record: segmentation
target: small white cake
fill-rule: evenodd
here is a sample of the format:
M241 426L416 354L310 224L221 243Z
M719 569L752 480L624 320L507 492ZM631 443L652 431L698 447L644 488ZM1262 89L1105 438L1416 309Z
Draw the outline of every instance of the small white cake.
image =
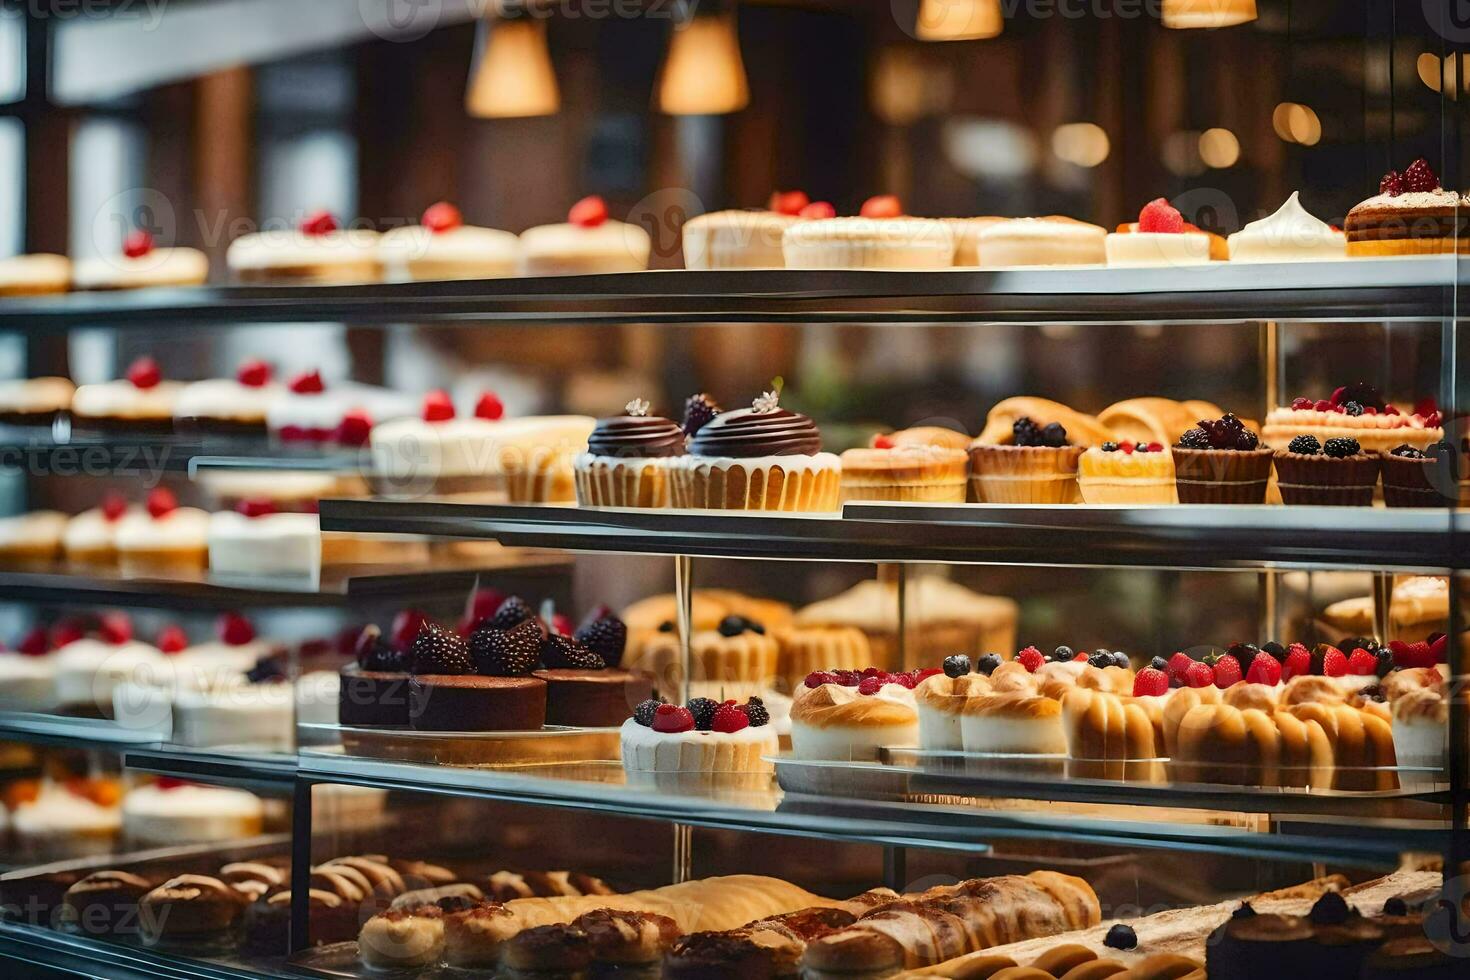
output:
M131 513L144 513L141 507L130 506L120 494L108 492L101 505L76 515L68 521L62 535L62 548L67 559L76 562L100 564L110 563L116 559L116 532L123 518Z
M682 227L682 246L685 268L695 270L742 268L784 268L783 237L785 230L801 220L794 215L767 210L726 210L699 215L688 220Z
M119 807L101 805L89 798L62 786L46 782L35 800L19 804L11 816L11 826L21 853L26 859L40 861L106 855L112 853L121 824Z
M223 745L242 745L273 750L289 750L294 742L294 694L290 682L252 683L241 677L230 681L210 684L199 688L181 688L174 697L172 715L173 742L183 745L205 747Z
M278 513L248 503L240 505L244 510L221 512L211 515L208 530L208 554L211 573L222 576L269 576L316 577L321 571L322 539L318 515L306 513Z
M78 708L107 715L111 713L114 687L129 680L151 683L171 674L162 652L150 644L135 640L113 643L87 637L68 644L55 653L55 702L64 707Z
M1107 264L1111 266L1173 266L1205 264L1211 260L1209 236L1201 232L1157 233L1139 232L1109 233L1105 243Z
M78 290L113 290L168 286L198 285L207 280L209 265L207 256L201 250L185 247L156 247L150 234L136 230L127 236L121 253L80 259L73 265L72 284Z
M938 674L931 676L920 683L914 692L919 724L919 744L923 749L933 751L959 751L963 749L962 723L964 707L972 698L990 691L989 680L982 674L970 673L955 677Z
M983 268L1022 266L1071 265L1102 264L1106 262L1105 240L1108 232L1102 227L1062 216L1017 218L996 222L980 229L976 236L978 260Z
M242 281L290 280L323 283L375 282L381 278L381 264L378 251L380 236L376 231L365 229L340 230L336 219L327 212L316 212L306 216L297 229L270 229L242 236L231 242L226 255L227 266Z
M799 694L791 710L791 734L793 755L798 759L852 761L876 761L882 747L913 747L919 745L919 724L913 691L898 684L885 684L872 694L861 694L858 688L827 683Z
M82 385L73 394L70 411L75 423L82 427L93 426L171 430L175 403L184 386L181 382L164 380L158 365L151 357L143 357L134 361L129 367L124 378L102 383Z
M502 230L464 225L459 210L446 202L439 202L425 211L420 224L391 229L380 238L379 253L386 280L393 281L481 279L513 276L518 273L521 261L521 242L515 234Z
M55 684L55 659L53 654L32 655L6 652L0 654L0 710L15 711L51 711L57 706Z
M66 514L56 511L42 510L0 519L0 560L19 561L48 561L60 556L63 535L69 520Z
M1299 202L1299 192L1294 192L1274 214L1250 223L1228 238L1230 262L1328 261L1347 258L1345 233L1335 229L1306 211Z
M408 395L384 388L347 382L327 385L315 371L296 376L289 382L287 392L271 402L267 409L267 426L272 435L285 442L342 442L349 445L366 444L371 427L387 420L413 415L417 408L416 400Z
M966 704L961 720L962 742L965 751L977 753L1065 755L1068 751L1060 701L1038 693L1004 692L974 697Z
M35 378L0 381L0 424L29 425L51 425L58 414L69 409L76 388L69 379L58 377Z
M778 737L772 725L750 726L734 732L701 731L663 732L642 725L630 717L622 726L620 735L623 766L628 772L770 774L774 765L765 758L778 752Z
M782 249L786 268L798 269L934 269L951 267L954 261L955 243L953 228L941 220L909 217L841 217L793 223L784 232Z
M202 568L206 563L209 515L201 509L179 506L171 491L159 487L150 492L144 511L128 513L118 521L115 533L115 545L119 561L124 567L149 568L157 566Z
M61 255L37 253L0 259L0 297L14 296L46 295L66 292L70 286L72 265L70 259Z
M503 413L500 401L491 393L482 394L471 417L457 417L454 405L445 391L435 391L426 396L419 418L401 418L375 426L370 437L374 476L382 483L385 492L400 494L487 494L503 487L502 470L495 450Z
M603 199L594 196L582 199L571 208L568 222L538 226L527 229L520 237L525 272L529 275L578 275L646 270L651 250L651 239L644 229L635 225L609 219Z
M122 825L124 836L132 845L140 847L218 842L231 843L261 834L264 818L264 805L258 796L242 790L198 785L176 785L171 782L139 787L126 794L122 807Z
M242 432L265 431L267 410L270 404L282 395L285 387L272 381L270 366L261 361L251 360L242 364L233 379L225 378L211 379L190 383L180 391L172 409L176 421L192 426Z
M1402 694L1391 705L1391 721L1396 763L1400 766L1428 770L1423 772L1400 772L1399 779L1402 786L1420 786L1448 780L1448 703L1440 691L1433 688L1422 688Z

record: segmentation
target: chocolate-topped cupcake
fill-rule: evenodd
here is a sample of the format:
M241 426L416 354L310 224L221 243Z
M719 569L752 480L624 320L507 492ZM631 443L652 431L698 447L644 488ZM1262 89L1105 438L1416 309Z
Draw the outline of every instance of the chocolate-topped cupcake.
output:
M588 448L573 463L578 504L582 506L611 506L652 508L667 507L669 502L668 475L669 460L685 454L684 430L672 420L648 415L649 403L641 399L635 399L626 406L625 414L599 420L588 441Z
M839 508L841 464L836 454L822 452L821 432L809 417L779 407L777 392L769 392L756 399L752 408L717 414L691 434L690 454L671 463L672 498L675 508L784 511L831 511Z

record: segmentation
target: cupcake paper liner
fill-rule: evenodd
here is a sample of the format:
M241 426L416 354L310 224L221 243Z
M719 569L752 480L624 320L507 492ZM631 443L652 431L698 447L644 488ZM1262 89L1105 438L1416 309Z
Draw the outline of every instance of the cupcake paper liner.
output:
M626 460L610 457L581 457L574 464L577 503L581 506L663 508L668 506L670 499L667 463L663 460L631 459Z
M840 468L795 468L789 471L778 463L736 461L725 466L692 461L671 468L670 483L672 504L675 508L757 511L814 512L835 511L840 508Z
M1283 450L1275 454L1274 461L1280 493L1285 504L1357 506L1371 506L1377 483L1380 465L1377 454L1361 453L1350 457L1336 458L1322 454L1304 455Z
M972 482L978 502L1002 504L1057 504L1078 502L1081 498L1076 476L1078 460L1086 448L1081 446L1047 447L1026 447L998 445L977 445L970 448Z
M1177 446L1172 448L1176 474L1176 487L1180 503L1233 504L1261 504L1265 502L1266 489L1272 469L1273 451L1264 447L1253 450L1197 450Z

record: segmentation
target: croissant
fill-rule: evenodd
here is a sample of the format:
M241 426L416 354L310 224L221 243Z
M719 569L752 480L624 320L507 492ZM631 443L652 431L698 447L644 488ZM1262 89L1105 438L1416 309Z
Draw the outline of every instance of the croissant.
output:
M1223 413L1218 407L1202 402L1196 404L1204 409L1203 414L1187 407L1185 403L1159 397L1139 397L1118 402L1102 410L1097 417L1099 423L1105 426L1119 438L1139 442L1158 442L1165 446L1171 445L1200 418L1219 418Z
M980 445L1001 445L1010 443L1014 423L1024 416L1043 426L1052 422L1060 423L1067 432L1070 444L1083 446L1098 445L1107 441L1115 441L1114 433L1093 416L1082 413L1060 403L1031 396L1016 396L1002 401L993 406L987 416L986 425L974 442Z

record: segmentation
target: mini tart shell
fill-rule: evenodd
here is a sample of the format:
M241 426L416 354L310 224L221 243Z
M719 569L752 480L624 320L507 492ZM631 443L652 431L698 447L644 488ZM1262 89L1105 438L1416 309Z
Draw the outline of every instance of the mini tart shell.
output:
M1259 447L1253 450L1196 449L1174 446L1172 450L1178 499L1182 503L1230 504L1260 504L1265 502L1266 489L1272 469L1273 451L1267 447Z
M1384 500L1387 507L1423 508L1432 507L1447 507L1460 494L1453 470L1433 457L1419 459L1396 456L1390 453L1380 457Z
M853 449L842 453L841 500L913 501L924 502L965 502L968 456L964 450L929 446L909 446L890 449Z
M1274 456L1276 475L1283 502L1287 504L1354 506L1371 506L1379 475L1380 463L1378 454L1361 452L1350 457L1334 457L1323 454L1300 454L1278 449Z
M971 466L971 485L978 502L998 504L1058 504L1079 502L1080 495L1077 479L1079 459L1085 450L1083 446L1042 447L1000 445L972 445L969 451Z
M668 458L629 458L582 453L574 459L573 468L577 503L581 506L651 508L667 508L670 502Z
M1125 453L1121 450L1106 452L1094 446L1083 453L1078 462L1078 482L1083 502L1090 504L1177 504L1173 458L1167 451Z

